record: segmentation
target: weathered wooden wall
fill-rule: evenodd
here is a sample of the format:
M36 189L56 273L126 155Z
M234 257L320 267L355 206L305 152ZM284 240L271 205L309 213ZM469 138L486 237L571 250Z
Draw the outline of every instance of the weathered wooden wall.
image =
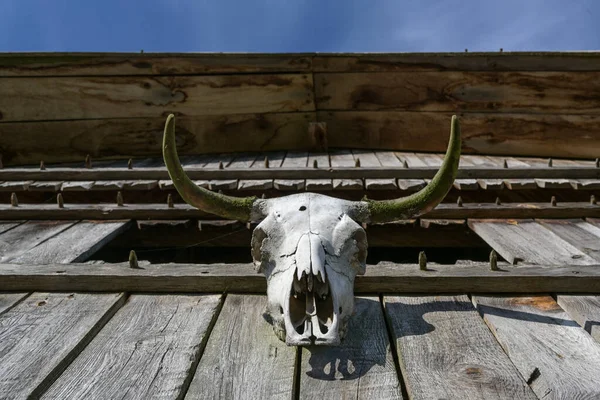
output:
M89 153L96 159L159 155L164 116L172 112L178 115L178 131L181 154L191 154L242 151L309 150L327 143L329 147L418 151L445 151L450 115L457 113L463 117L463 152L477 154L597 158L600 145L600 53L477 53L407 54L159 54L37 53L0 55L0 152L6 165L40 162L80 161ZM326 122L324 137L314 138L315 130L308 129L311 122Z

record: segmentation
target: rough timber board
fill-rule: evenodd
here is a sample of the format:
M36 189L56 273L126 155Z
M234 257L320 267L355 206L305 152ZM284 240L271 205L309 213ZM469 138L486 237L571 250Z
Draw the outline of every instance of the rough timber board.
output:
M519 371L539 398L550 399L571 399L600 398L600 345L562 310L550 296L528 297L492 297L474 296L473 301L494 335Z
M557 302L569 315L569 317L576 321L581 326L600 344L600 296L583 296L557 295Z
M244 293L266 293L266 282L264 277L256 273L253 264L156 264L144 266L140 269L131 269L128 263L114 264L105 263L100 269L97 265L81 264L26 265L0 264L0 291L30 291L34 290L57 291L93 291L161 292L174 293L199 292L212 293L226 291ZM368 267L365 275L356 277L354 293L379 293L383 292L406 293L597 293L600 282L600 266L551 266L521 265L517 267L500 264L502 271L491 271L488 263L479 263L472 265L438 265L430 264L427 271L421 271L416 264L379 263Z
M373 297L356 298L354 312L349 322L346 338L339 347L326 347L320 346L302 347L299 399L341 398L354 399L402 399L400 385L391 352L389 340L379 298Z
M580 219L574 220L538 220L542 225L582 252L586 254L595 260L600 262L600 228L595 226Z
M23 221L0 221L0 234L2 234L7 231L16 227L23 223Z
M182 295L133 295L57 380L42 398L53 399L99 398L158 399L175 399L183 396L206 341L209 328L218 310L221 295L200 296Z
M186 399L288 399L292 398L296 352L296 348L287 346L274 335L272 328L263 318L266 301L266 296L236 295L228 295L207 343L186 396Z
M531 220L470 220L467 225L505 259L512 264L520 262L535 264L578 265L590 265L599 263L592 258L564 240L559 236L539 223Z
M396 343L402 371L409 397L415 399L459 398L466 399L536 399L530 389L480 318L466 295L461 296L411 297L384 297L385 310L392 329L393 339Z
M0 262L10 262L14 259L29 252L37 246L73 226L76 222L72 221L28 221L0 235Z
M62 372L124 302L125 298L122 294L34 293L18 305L0 317L0 393L0 398L11 399L37 398Z
M0 99L0 109L3 115L3 122L68 120L143 117L152 118L167 112L176 112L190 116L305 111L314 111L312 87L312 76L303 74L266 75L245 75L156 77L89 77L37 78L14 78L2 80L3 95ZM53 104L50 109L46 104Z
M86 261L92 255L103 247L118 235L127 229L130 225L131 221L126 220L122 221L81 221L23 253L11 259L9 262L19 264L39 264L62 263L81 262Z
M4 314L4 313L26 297L28 293L0 293L0 315Z

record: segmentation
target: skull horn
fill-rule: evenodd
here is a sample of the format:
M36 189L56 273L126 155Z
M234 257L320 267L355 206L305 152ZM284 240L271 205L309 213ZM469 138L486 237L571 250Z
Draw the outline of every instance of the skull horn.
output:
M239 198L216 193L200 187L191 181L184 171L181 164L177 153L175 137L175 116L171 113L167 118L164 130L163 145L163 157L169 174L175 187L184 200L189 204L199 209L228 219L232 219L246 222L250 220L260 219L262 217L261 204L265 201L259 200L255 197L249 197Z
M379 223L411 218L428 212L437 206L444 198L452 186L458 169L460 158L461 144L460 129L458 117L452 115L450 136L448 148L444 159L442 165L430 183L424 188L418 192L409 196L397 199L378 201L366 199L369 215L366 222Z

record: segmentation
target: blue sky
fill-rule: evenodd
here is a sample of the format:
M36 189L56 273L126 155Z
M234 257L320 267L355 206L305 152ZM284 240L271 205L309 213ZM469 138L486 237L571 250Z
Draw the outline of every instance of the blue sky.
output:
M0 0L0 51L83 51L210 52L373 52L452 51L497 51L500 47L507 51L550 50L600 50L600 0L344 0L212 0Z

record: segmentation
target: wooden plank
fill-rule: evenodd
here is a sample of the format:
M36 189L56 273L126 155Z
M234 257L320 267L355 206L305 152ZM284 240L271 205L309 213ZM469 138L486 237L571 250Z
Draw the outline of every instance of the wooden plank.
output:
M330 347L318 346L302 347L299 399L307 399L338 398L351 399L403 399L399 381L390 349L390 344L381 306L378 297L356 298L354 313L348 323L347 336L339 347Z
M600 72L579 72L575 74L560 72L473 72L445 71L413 73L400 72L371 74L357 73L318 73L314 75L316 105L319 110L391 110L449 112L457 110L473 112L483 112L500 109L504 112L561 112L575 114L593 113L600 110L600 103L586 94L591 90L599 90Z
M537 182L533 179L505 179L504 182L506 187L510 190L524 190L537 189Z
M356 163L357 161L361 167L382 167L383 165L376 153L369 150L353 150L352 153ZM368 190L396 190L398 187L395 179L391 178L392 179L365 179L365 188ZM400 168L400 165L396 166Z
M557 304L568 313L570 318L574 320L590 334L596 341L600 343L600 296L583 296L561 295L563 294L557 296Z
M408 394L411 399L455 398L474 399L508 398L513 399L532 399L536 398L480 318L466 295L456 296L414 297L384 297L385 310L389 319L398 351L400 363Z
M60 263L83 262L131 226L131 221L125 220L123 221L81 221L23 253L10 259L10 263L21 264L37 264Z
M124 181L123 189L127 190L131 190L146 191L152 190L158 187L158 180L135 180L133 181Z
M248 75L149 77L65 77L48 79L30 78L11 78L3 81L3 97L0 102L4 122L52 120L151 117L168 112L176 112L187 115L216 115L308 111L314 111L312 87L312 76L307 74L259 75ZM50 109L46 104L53 104ZM97 93L105 94L98 97Z
M598 263L592 258L564 240L558 235L536 222L528 220L500 220L496 221L476 220L470 220L467 225L505 259L512 264L519 262L534 264L579 265L590 265Z
M91 190L94 185L95 181L66 181L65 183L64 181L61 189L63 192L70 191L87 191Z
M550 296L526 297L494 297L474 296L473 301L491 330L521 374L538 397L546 399L556 399L595 398L600 397L600 382L597 378L600 374L600 346L560 308Z
M572 189L571 181L567 179L534 179L538 187L544 189Z
M28 221L0 235L0 262L7 262L27 253L37 246L73 226L75 222L71 221Z
M272 168L234 169L210 167L200 168L187 168L186 172L191 180L224 179L301 179L305 178L316 179L397 179L432 179L440 167L413 167L409 162L409 168L367 167L357 168L350 150L331 153L331 163L333 168L325 169L320 168L290 167ZM125 168L97 169L59 168L43 170L28 168L0 169L0 178L8 181L26 178L38 181L49 181L56 179L89 181L90 180L165 180L169 178L166 168L141 168L134 170ZM479 178L494 179L530 178L557 179L600 179L600 168L560 168L490 168L468 167L457 170L457 179L475 179ZM220 159L226 168L232 156L226 154ZM408 153L397 153L402 160L408 160Z
M0 264L0 291L86 291L169 292L178 293L201 292L213 293L226 291L244 293L265 293L266 283L264 277L256 273L252 264L151 264L139 269L131 269L128 263L116 264L104 263L101 268L88 264L23 265ZM467 265L437 265L430 263L427 271L421 271L416 264L379 263L375 266L368 266L366 275L357 277L355 283L355 293L377 293L382 292L405 293L543 293L553 292L564 293L597 293L600 282L600 269L598 265L588 266L524 265L514 268L500 262L501 271L491 271L488 263L474 263Z
M311 71L313 54L295 54L221 53L96 53L59 52L50 53L3 53L0 57L0 76L20 77L25 76L78 76L159 75L243 73L305 72Z
M97 220L140 219L164 219L168 220L197 218L202 219L219 219L219 217L207 213L186 204L176 204L174 208L169 208L167 204L143 203L130 204L120 207L113 203L86 204L70 203L61 208L57 208L55 204L23 204L18 207L12 207L7 204L0 204L0 220L22 220L26 219L41 220L77 220L84 219ZM581 203L561 203L556 206L552 206L548 203L505 203L501 205L466 203L461 207L451 203L442 203L433 210L426 214L427 218L434 219L464 219L468 218L477 219L486 218L509 219L540 218L590 218L600 217L600 205L592 205L587 202Z
M285 156L285 152L275 152L273 153L264 153L257 155L250 168L266 168L266 159L268 159L268 168L280 168ZM268 190L273 188L273 179L264 179L262 180L240 180L238 186L238 190Z
M27 293L0 293L0 316L15 306L20 302L24 300L28 295Z
M229 163L223 162L223 165L227 168L232 170L236 172L240 170L248 170L257 158L257 154L251 153L241 153L243 154L238 154L233 157ZM230 179L228 180L211 180L209 183L209 188L214 191L223 190L234 190L238 188L238 179ZM212 161L212 163L216 161Z
M7 192L11 192L26 191L33 182L32 180L24 181L20 180L17 180L13 181L9 181L1 182L0 185L0 191Z
M27 190L34 191L45 191L56 192L60 191L63 183L62 181L34 181L29 185Z
M590 136L589 132L598 130L600 123L600 117L596 115L579 115L554 113L544 114L532 114L528 108L526 113L511 113L504 109L502 113L485 113L469 112L461 116L462 154L475 154L514 156L571 157L594 159L598 156L596 149L600 146L597 138ZM318 111L317 116L319 121L327 123L329 148L337 148L386 149L399 151L436 152L444 153L448 143L450 119L452 110L445 112L425 112L389 111Z
M333 183L331 179L306 179L305 183L307 191L317 191L324 190L328 191L333 189ZM330 168L330 161L328 153L308 153L308 168L314 167L315 160L317 163L317 168Z
M424 163L428 166L435 167L439 169L443 162L443 157L438 154L416 154L417 157L423 160ZM453 185L456 189L461 190L479 190L479 185L476 179L455 179ZM472 164L467 160L461 160L460 164L463 166Z
M0 317L0 355L0 361L3 367L0 371L0 393L10 393L10 398L38 398L92 339L125 301L125 295L116 293L109 294L59 293L34 293L18 305Z
M271 327L262 317L266 301L266 296L228 295L219 317L208 340L205 350L186 395L186 399L198 398L215 399L221 398L238 399L251 397L258 399L288 399L292 397L296 352L296 348L287 346L276 338Z
M189 383L189 373L195 368L206 343L211 323L217 316L221 295L200 296L182 295L133 295L57 380L42 398L111 398L128 397L162 399L182 398Z
M599 53L594 51L588 52L468 52L422 53L353 53L317 54L313 60L313 71L318 72L364 72L429 71L597 71Z
M502 190L504 187L504 181L501 179L478 179L476 181L482 189L487 190Z
M281 167L286 168L291 168L295 169L306 168L308 163L308 152L287 152L282 164L281 163ZM287 180L276 179L273 183L274 187L278 190L305 190L305 179L301 179Z
M90 190L99 191L118 191L123 190L126 181L106 180L96 180L93 184Z
M589 256L595 260L600 262L600 228L581 220L538 220L542 225L576 248Z
M10 230L22 224L24 222L22 221L0 221L0 234L1 234Z
M330 151L330 162L332 167L339 167L354 168L354 170L361 170L355 167L355 161L350 150L337 150L335 151ZM348 179L333 179L333 186L334 190L360 190L364 189L362 179L357 179L350 178Z
M44 159L46 163L74 161L81 162L89 153L93 158L96 166L102 158L123 158L125 162L132 157L159 157L165 118L154 116L134 119L130 113L126 118L70 121L58 121L2 123L2 131L8 139L3 138L3 161L5 165L39 164L39 159ZM307 124L315 119L313 112L221 115L199 116L195 112L190 115L178 115L176 123L176 131L179 155L191 154L280 150L302 148L309 149L313 146L306 134ZM141 166L137 160L134 164L134 170ZM45 132L40 137L39 132Z

